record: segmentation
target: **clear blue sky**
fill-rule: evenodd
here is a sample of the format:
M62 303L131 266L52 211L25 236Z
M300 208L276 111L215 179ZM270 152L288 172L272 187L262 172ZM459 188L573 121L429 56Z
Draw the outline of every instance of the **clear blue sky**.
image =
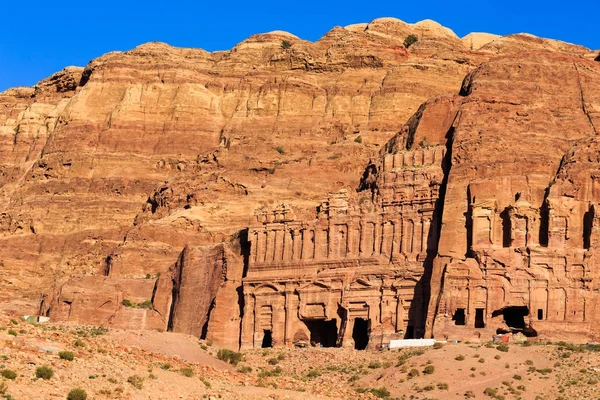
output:
M409 23L431 18L452 29L460 36L476 31L504 34L525 32L575 43L594 49L600 49L600 0L585 0L576 2L536 1L522 0L518 1L460 0L432 1L427 0L347 1L329 0L279 1L197 0L146 1L112 0L86 1L13 0L3 2L0 43L0 91L10 87L22 85L29 86L66 66L73 65L85 66L90 60L112 50L127 50L147 41L163 41L175 46L203 48L210 51L228 49L251 34L277 30L286 30L304 39L315 41L334 26L369 21L379 17L396 17Z

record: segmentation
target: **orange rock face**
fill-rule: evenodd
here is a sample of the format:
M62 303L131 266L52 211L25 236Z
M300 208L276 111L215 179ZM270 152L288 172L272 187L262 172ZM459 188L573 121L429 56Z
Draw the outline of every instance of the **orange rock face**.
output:
M582 47L520 34L507 37L477 34L462 39L430 20L411 25L394 19L378 19L369 24L335 28L314 44L283 32L255 35L224 53L150 43L124 53L109 53L91 62L85 69L70 67L30 88L12 89L0 94L0 308L25 314L40 312L59 319L132 328L167 329L199 335L227 346L290 345L304 341L361 347L400 337L486 335L497 330L528 329L549 335L567 325L576 334L594 331L594 260L597 205L595 139L600 126L599 63ZM403 39L414 32L420 40L406 50ZM139 305L126 308L124 299Z

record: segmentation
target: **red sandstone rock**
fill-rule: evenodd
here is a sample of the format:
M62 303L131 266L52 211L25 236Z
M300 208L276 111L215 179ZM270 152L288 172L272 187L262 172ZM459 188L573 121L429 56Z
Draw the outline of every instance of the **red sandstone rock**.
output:
M292 345L295 337L312 338L352 347L354 324L371 336L370 346L401 336L488 334L503 324L493 314L507 307L527 307L531 319L544 311L533 326L548 334L566 320L577 330L591 329L593 310L593 270L595 202L593 151L584 148L600 124L599 66L582 47L525 35L483 39L474 47L431 20L411 25L389 18L332 30L313 44L281 31L252 36L225 53L179 48L152 42L125 53L113 52L92 61L85 69L68 68L30 88L12 89L0 94L0 308L27 313L38 311L40 293L49 293L42 308L56 318L131 327L168 328L200 335L207 322L207 337L228 346L261 346L265 331L271 331L274 345ZM152 301L153 309L125 309L121 303L127 297ZM452 317L458 309L465 309L466 327L454 327ZM421 40L406 50L403 43L407 34L418 34ZM477 313L482 313L485 328L474 328ZM327 334L335 318L335 336Z

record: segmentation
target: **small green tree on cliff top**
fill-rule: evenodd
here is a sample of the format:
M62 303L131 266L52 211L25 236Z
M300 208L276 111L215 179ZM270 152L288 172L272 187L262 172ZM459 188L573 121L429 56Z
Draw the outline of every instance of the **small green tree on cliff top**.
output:
M405 38L404 42L404 46L407 48L409 47L418 41L418 36L414 34L410 34Z

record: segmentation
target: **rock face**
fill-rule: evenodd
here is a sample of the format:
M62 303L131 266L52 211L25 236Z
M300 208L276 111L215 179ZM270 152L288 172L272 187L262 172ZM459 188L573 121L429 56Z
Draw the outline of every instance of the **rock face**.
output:
M152 42L125 53L109 53L91 62L85 69L70 67L30 88L15 88L0 95L0 309L26 314L39 312L57 319L134 328L175 330L201 336L231 348L311 342L360 348L380 344L392 338L429 336L468 337L516 328L551 335L566 326L577 336L595 330L594 258L597 210L595 140L600 124L599 65L583 47L521 34L503 37L475 34L461 39L432 20L411 24L385 17L368 23L333 29L315 43L303 41L283 31L255 35L225 53L176 48ZM406 49L403 44L407 34L418 34L419 41Z

